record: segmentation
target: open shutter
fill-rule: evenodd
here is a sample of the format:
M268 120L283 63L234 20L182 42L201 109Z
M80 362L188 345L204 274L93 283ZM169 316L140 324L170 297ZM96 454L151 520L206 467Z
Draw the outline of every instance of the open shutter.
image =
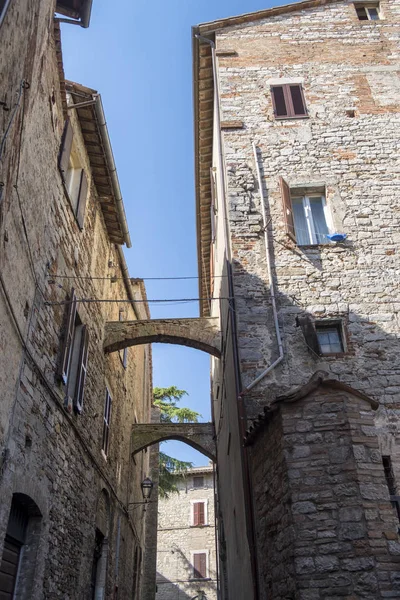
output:
M80 351L78 365L78 370L77 374L74 398L74 408L76 412L80 414L83 408L84 388L86 377L87 372L88 350L89 336L87 326L83 324L82 329Z
M193 508L193 525L195 526L199 525L199 503L194 503Z
M307 345L314 354L320 355L321 353L319 342L314 323L310 315L307 314L296 317L296 324L301 327L305 340Z
M58 165L64 182L64 184L66 180L66 176L68 169L72 145L73 135L73 131L70 119L68 118L66 121L64 129L60 151Z
M285 117L289 116L288 108L287 105L287 101L285 97L284 86L271 86L271 92L273 104L274 114L277 117Z
M76 216L80 229L83 229L84 220L88 191L88 181L84 169L82 169L81 173L81 177L78 197L76 213Z
M279 178L282 201L286 232L289 237L294 241L296 241L294 225L294 220L293 216L292 205L290 195L290 190L289 186L285 180L281 177Z
M77 307L77 302L74 288L72 287L69 302L67 305L67 313L65 331L59 366L58 376L66 385L70 367L74 334L76 313Z
M290 102L292 106L294 116L306 116L307 112L305 102L302 86L299 84L291 85L287 86L290 94Z

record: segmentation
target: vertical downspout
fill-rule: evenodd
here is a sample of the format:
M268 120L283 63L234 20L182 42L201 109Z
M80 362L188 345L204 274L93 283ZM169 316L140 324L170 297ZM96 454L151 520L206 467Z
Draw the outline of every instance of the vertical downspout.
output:
M232 334L237 402L239 429L241 440L240 446L242 459L242 475L247 526L249 535L250 555L252 574L254 598L258 600L258 576L257 557L255 540L254 517L250 474L248 456L243 442L246 431L246 425L247 419L244 401L240 394L241 388L240 366L237 339L237 332L234 306L234 291L232 267L232 256L228 223L227 194L227 188L225 172L220 117L220 107L219 82L216 64L215 43L211 40L195 33L197 39L210 45L211 49L216 109L215 113L218 136L218 155L223 191L223 208L225 228L225 246L227 261L228 280L230 304L229 311L232 327Z

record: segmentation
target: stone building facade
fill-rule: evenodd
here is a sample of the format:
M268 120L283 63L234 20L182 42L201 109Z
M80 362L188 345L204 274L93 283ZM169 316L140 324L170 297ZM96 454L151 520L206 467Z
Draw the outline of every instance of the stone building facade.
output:
M179 494L172 494L167 498L160 498L157 539L157 589L156 600L187 600L197 598L207 600L217 600L216 542L215 533L214 500L214 470L212 466L191 468L184 480L178 484Z
M200 25L193 30L198 253L201 297L202 316L221 316L222 361L212 359L214 415L217 439L219 537L222 543L221 576L223 598L380 598L399 597L398 483L400 479L399 430L399 196L399 66L400 5L397 0L364 1L311 0Z
M131 428L135 423L151 422L152 389L151 346L146 345L108 354L102 348L107 321L149 319L144 282L130 280L121 246L131 244L100 95L96 91L64 80L59 19L54 19L54 10L61 14L61 20L74 20L88 27L91 1L13 0L0 3L0 183L0 390L0 597L29 600L54 599L155 598L155 555L154 502L146 511L133 509L142 499L140 483L147 475L157 481L157 455L151 451L130 456Z

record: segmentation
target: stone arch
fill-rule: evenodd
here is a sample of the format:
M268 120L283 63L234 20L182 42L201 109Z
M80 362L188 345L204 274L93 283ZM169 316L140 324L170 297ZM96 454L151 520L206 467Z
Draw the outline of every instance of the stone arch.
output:
M218 318L191 318L187 319L162 319L116 322L106 322L105 331L104 348L106 352L114 352L130 346L158 342L184 345L198 349L217 357L221 357L221 338Z
M132 433L131 451L133 455L143 450L149 446L168 440L175 440L184 442L214 461L216 460L215 430L212 423L181 424L169 423L157 423L155 424L138 424L133 426Z

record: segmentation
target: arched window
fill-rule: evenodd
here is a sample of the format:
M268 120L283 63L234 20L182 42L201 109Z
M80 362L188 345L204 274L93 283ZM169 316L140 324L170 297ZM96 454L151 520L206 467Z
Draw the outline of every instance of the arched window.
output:
M28 496L19 493L13 495L11 507L3 549L3 553L0 565L0 599L5 600L28 600L34 579L37 552L39 545L42 515L34 501Z

